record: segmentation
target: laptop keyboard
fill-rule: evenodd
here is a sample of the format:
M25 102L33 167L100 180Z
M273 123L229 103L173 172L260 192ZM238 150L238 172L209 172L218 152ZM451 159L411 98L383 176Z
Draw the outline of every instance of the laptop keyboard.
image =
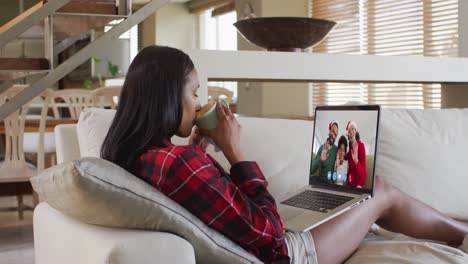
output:
M282 203L283 204L310 210L326 213L330 210L332 210L341 205L353 199L353 197L339 195L309 190L307 190L290 198Z

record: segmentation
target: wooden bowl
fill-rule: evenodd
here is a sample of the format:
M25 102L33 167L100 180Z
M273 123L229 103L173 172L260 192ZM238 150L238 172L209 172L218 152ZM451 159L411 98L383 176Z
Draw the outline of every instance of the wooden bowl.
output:
M234 25L245 38L253 44L271 51L302 51L306 48L314 46L324 39L337 23L337 22L321 19L302 17L259 17L257 18L250 18L237 21Z

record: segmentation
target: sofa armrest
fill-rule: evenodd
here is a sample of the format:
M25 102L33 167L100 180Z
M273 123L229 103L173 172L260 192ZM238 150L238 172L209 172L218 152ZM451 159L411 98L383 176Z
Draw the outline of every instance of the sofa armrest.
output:
M79 144L77 135L76 126L75 124L65 124L61 125L57 125L54 130L55 136L55 140L57 159L57 164L78 159L81 157L80 154Z
M194 250L191 244L182 238L172 234L153 231L135 230L103 227L83 223L65 215L43 202L37 206L34 212L34 232L35 258L36 264L73 263L169 263L195 263L195 257Z

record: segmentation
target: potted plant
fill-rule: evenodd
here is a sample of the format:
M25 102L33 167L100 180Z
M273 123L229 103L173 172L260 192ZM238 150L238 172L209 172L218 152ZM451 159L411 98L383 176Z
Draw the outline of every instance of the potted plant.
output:
M117 65L108 60L104 60L93 57L90 59L92 60L97 64L107 61L107 70L109 74L109 77L114 78L120 73L120 67ZM102 74L97 72L96 76L98 80L98 84L100 88L101 87L105 86L105 80L107 77L102 76ZM83 87L86 89L92 89L93 87L93 81L89 79L86 79L83 83Z

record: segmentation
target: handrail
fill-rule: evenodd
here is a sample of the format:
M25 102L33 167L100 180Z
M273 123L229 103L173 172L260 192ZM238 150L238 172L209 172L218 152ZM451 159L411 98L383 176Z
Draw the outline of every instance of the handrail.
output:
M0 32L4 32L5 31L9 28L13 26L23 19L31 14L41 7L43 6L42 0L41 2L39 2L25 11L17 15L17 16L10 20L0 27Z
M15 18L0 28L0 47L2 47L7 43L22 33L35 24L47 17L66 4L72 0L53 0L55 1L50 1L43 5L40 3L29 9L21 15Z

